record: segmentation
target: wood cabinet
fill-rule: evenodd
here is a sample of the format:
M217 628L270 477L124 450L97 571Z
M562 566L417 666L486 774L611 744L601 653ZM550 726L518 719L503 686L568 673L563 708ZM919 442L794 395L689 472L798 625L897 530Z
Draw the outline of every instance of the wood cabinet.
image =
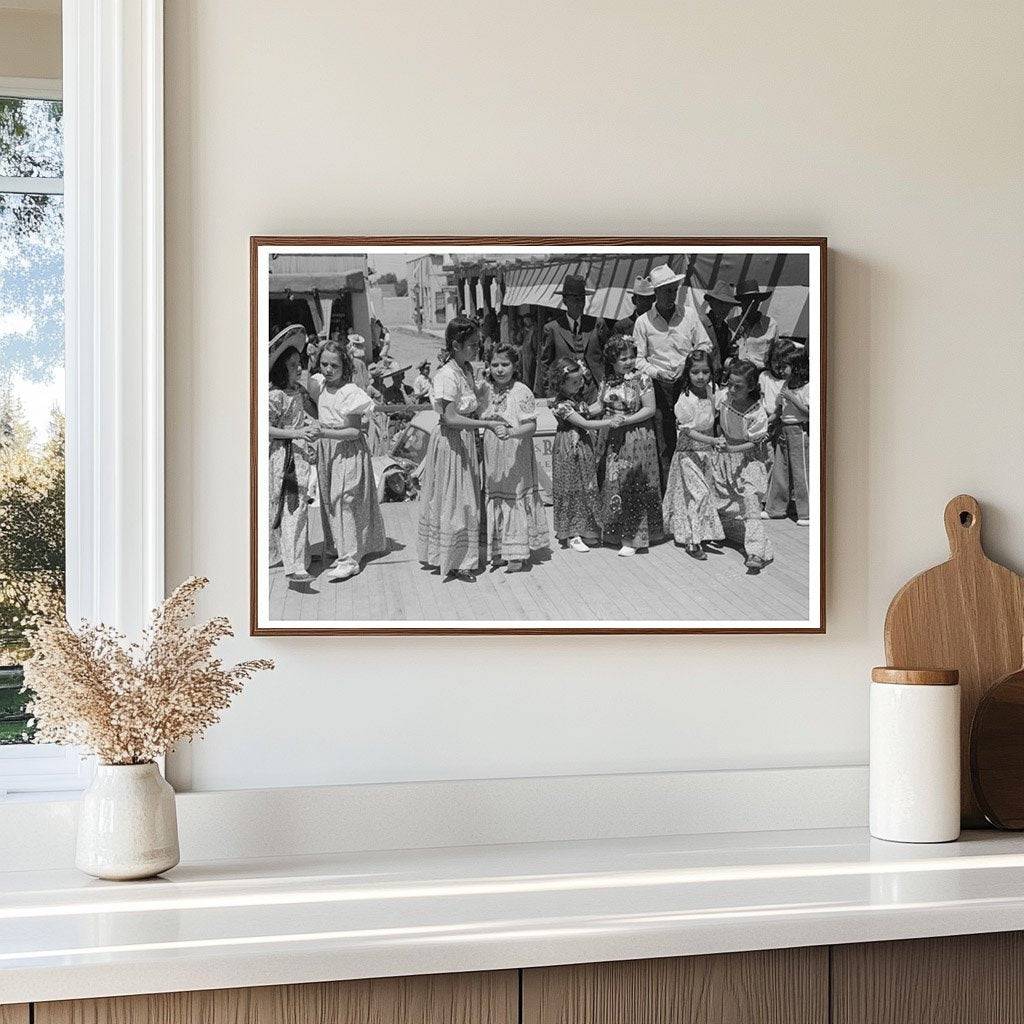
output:
M535 969L522 972L522 1024L754 1024L826 1024L828 1017L828 949L816 947Z
M1024 1020L1024 933L1017 932L832 946L832 1024L1022 1024Z
M35 1004L33 1016L25 1006L0 1006L1 1024L143 1024L698 1024L1024 1024L1024 932L736 953L502 971L151 995Z
M493 972L379 979L359 981L163 994L35 1004L34 1024L515 1024L518 1020L518 971Z

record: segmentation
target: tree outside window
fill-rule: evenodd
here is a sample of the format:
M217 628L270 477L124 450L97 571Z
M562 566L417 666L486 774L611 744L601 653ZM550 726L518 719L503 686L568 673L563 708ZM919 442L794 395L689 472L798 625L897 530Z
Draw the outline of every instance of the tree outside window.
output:
M63 152L62 107L60 101L0 97L0 744L21 743L31 739L31 725L24 710L27 695L22 693L21 664L30 653L24 627L34 614L62 612L65 581L64 387L63 356Z

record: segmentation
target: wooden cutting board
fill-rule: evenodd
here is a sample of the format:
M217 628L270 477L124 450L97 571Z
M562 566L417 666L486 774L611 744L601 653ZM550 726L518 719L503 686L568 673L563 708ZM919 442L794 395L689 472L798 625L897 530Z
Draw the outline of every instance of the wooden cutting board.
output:
M1024 667L991 686L979 702L972 724L970 752L971 776L974 795L988 822L999 828L1018 830L1024 829Z
M958 668L962 693L961 747L961 814L964 827L983 827L986 822L972 791L969 750L970 730L977 704L990 686L1020 667L1021 641L1024 634L1024 578L987 558L982 547L982 513L978 502L969 495L958 495L947 504L944 515L951 559L912 578L892 599L885 620L884 640L887 665L899 668Z

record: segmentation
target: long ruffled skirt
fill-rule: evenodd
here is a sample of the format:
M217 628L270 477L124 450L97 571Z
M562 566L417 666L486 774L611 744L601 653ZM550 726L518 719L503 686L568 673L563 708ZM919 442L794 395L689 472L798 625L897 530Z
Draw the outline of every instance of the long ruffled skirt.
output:
M710 481L717 509L726 538L741 545L748 556L754 555L768 562L774 557L773 546L767 534L765 523L760 516L768 487L767 446L763 443L748 451L716 453L711 464Z
M420 563L439 568L444 575L457 571L474 571L479 567L480 495L480 470L473 433L439 425L432 433L424 460L419 497L418 556Z
M535 452L532 438L514 438L502 441L489 432L483 442L488 540L491 560L527 561L532 552L546 548L549 542L545 511L539 488Z
M365 557L387 551L387 542L384 524L377 496L370 454L364 438L352 440L320 439L318 443L318 467L322 521L326 551L335 553L334 566L351 565L360 566Z
M609 430L603 461L604 471L602 489L602 525L605 535L616 535L622 544L637 548L647 548L651 541L660 540L664 534L659 465L655 434L649 421L631 426Z
M269 565L273 566L281 562L286 574L298 574L307 571L309 554L308 535L308 494L309 480L314 476L304 450L293 442L274 439L270 443L269 474L270 506L269 511Z
M560 426L555 435L552 453L552 482L554 534L561 542L579 536L587 543L598 544L600 537L599 515L600 501L597 474L597 461L590 433L576 428Z
M677 544L688 546L699 545L704 542L722 540L725 536L710 485L707 478L709 460L714 459L716 454L706 449L697 449L685 439L680 439L670 465L663 505L663 515L666 527L672 534Z

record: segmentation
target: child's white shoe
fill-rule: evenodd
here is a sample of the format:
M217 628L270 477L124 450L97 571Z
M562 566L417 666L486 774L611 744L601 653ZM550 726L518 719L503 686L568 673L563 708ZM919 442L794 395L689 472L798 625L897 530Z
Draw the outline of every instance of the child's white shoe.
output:
M360 572L360 566L350 563L345 563L332 568L327 574L328 580L335 581L344 581L356 575Z
M621 557L630 557L636 555L636 549L629 546L623 545L617 553Z
M575 536L569 542L569 547L573 550L579 552L588 552L590 549L588 545L583 541L581 537Z
M803 518L797 518L796 522L798 526L807 527L810 525L809 519Z
M771 517L767 511L761 511L760 516L761 520L769 520Z

